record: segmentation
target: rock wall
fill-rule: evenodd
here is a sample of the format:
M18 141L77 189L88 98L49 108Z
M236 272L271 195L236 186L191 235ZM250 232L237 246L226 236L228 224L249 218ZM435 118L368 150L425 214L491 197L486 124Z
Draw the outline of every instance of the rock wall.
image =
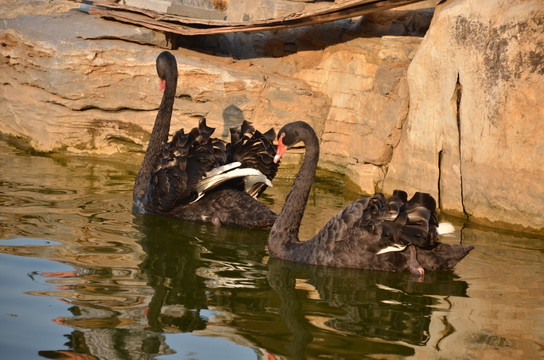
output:
M409 68L408 81L410 96L410 110L407 124L404 128L400 145L396 148L386 176L384 190L389 191L398 187L429 192L439 197L441 207L447 212L468 215L475 221L491 225L515 224L521 227L544 228L544 140L544 3L540 1L488 1L485 6L471 1L455 0L438 6L431 26Z
M543 3L539 1L491 0L484 8L468 0L449 0L435 7L433 2L317 26L272 32L181 38L102 19L73 10L74 3L59 0L52 8L48 2L4 0L0 13L0 79L0 134L41 152L61 152L129 158L138 163L145 148L161 96L157 89L155 59L160 50L171 47L178 61L180 74L172 128L191 127L204 115L218 136L227 137L229 128L247 119L261 129L278 128L289 121L304 120L313 125L321 139L321 168L344 174L344 180L363 193L390 192L395 188L433 193L445 211L488 224L544 231L544 189L539 180L543 178L543 85ZM240 20L252 9L245 0L222 2L229 17ZM285 159L284 163L300 161L300 152ZM290 5L299 8L304 2L295 2Z
M0 90L0 106L2 113L0 133L16 138L35 150L43 152L66 151L80 154L115 155L119 153L144 151L161 97L155 67L155 58L162 49L148 45L168 46L168 38L151 31L104 20L76 11L50 15L32 15L4 20L0 32L2 63L0 68L3 84ZM173 51L177 58L180 73L172 129L194 127L201 117L207 117L209 125L217 128L216 135L226 137L231 126L237 125L245 119L253 121L261 128L277 128L285 122L304 118L317 129L322 129L330 99L314 91L303 81L272 74L263 75L261 69L248 63L199 53L185 49Z
M285 31L175 39L156 32L105 20L76 11L59 10L57 14L47 14L47 2L42 2L42 8L34 7L30 15L23 16L16 6L4 8L4 20L0 27L1 55L0 73L5 81L0 93L0 105L3 109L1 133L17 138L19 142L41 152L64 151L75 153L109 155L144 151L161 95L156 91L154 59L160 50L182 43L187 47L173 50L178 60L180 75L172 129L194 126L198 118L205 116L217 135L227 137L228 128L248 119L260 128L279 127L288 122L302 119L312 124L323 140L323 168L344 173L349 164L348 174L359 177L363 190L370 193L383 178L381 166L389 161L407 113L406 69L431 19L432 10L385 12L383 16L341 21L329 24ZM366 152L357 136L359 131L371 144L371 152ZM246 14L247 7L234 8L231 2L228 14ZM386 127L379 126L382 106L387 109ZM358 176L364 166L377 174ZM207 55L211 51L224 56ZM368 93L361 103L358 98Z

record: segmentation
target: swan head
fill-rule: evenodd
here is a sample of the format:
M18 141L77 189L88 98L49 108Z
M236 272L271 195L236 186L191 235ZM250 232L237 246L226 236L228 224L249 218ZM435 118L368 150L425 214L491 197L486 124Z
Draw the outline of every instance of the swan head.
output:
M174 55L167 51L162 51L159 55L156 60L156 67L157 73L159 77L159 90L163 93L166 87L166 83L172 81L177 82L178 73L177 68L177 64L176 59Z
M313 131L310 126L310 125L302 121L298 121L287 124L282 127L278 133L278 142L276 155L273 162L278 163L286 151L296 144L304 139L306 132L313 133Z

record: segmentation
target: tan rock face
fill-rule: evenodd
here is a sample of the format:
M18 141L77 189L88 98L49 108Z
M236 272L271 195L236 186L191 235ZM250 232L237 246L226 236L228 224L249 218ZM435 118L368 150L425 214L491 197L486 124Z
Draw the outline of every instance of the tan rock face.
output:
M88 15L76 11L67 13L43 16L33 15L5 21L0 33L2 62L0 68L3 84L0 90L0 106L3 110L0 132L6 135L17 137L34 149L45 152L66 151L74 153L114 155L121 152L144 151L161 98L155 67L155 59L161 49L135 43L149 39L153 32L135 29L131 26L100 20ZM314 93L304 81L264 74L249 64L181 49L173 52L177 57L180 74L172 126L172 132L182 127L193 128L200 117L207 117L209 125L217 128L216 135L226 137L230 126L238 125L245 119L253 121L262 129L277 128L286 122L305 119L318 129L322 129L329 100L323 95ZM111 34L130 41L109 40ZM77 28L67 27L67 23L78 23ZM83 38L104 39L90 41Z
M398 187L431 192L439 197L442 208L449 212L466 213L478 221L489 224L511 223L540 229L544 229L544 156L544 125L544 33L541 26L544 21L544 4L540 1L489 1L484 8L471 1L449 1L438 7L430 29L409 68L410 111L400 145L395 150L385 181L386 192Z
M389 163L394 149L397 145L400 138L400 132L408 111L408 94L405 76L409 61L405 54L414 54L419 44L420 38L405 38L400 41L398 37L389 37L377 38L356 38L340 45L331 46L325 50L320 62L312 67L301 70L294 76L304 80L316 91L323 93L331 99L331 106L328 113L322 138L320 166L333 171L352 174L359 171L361 167L383 166ZM383 171L365 171L365 179L357 183L363 192L372 193L377 189L377 184L383 181ZM397 51L387 50L389 43L398 42ZM394 53L403 53L400 57Z
M451 213L469 216L484 223L544 229L543 147L544 61L543 2L537 1L492 0L483 7L471 1L451 0L439 6L428 34L422 38L433 10L394 11L312 27L273 32L182 39L182 43L204 49L206 53L181 48L172 51L178 60L179 78L172 130L194 127L200 117L207 117L209 125L217 128L215 135L228 137L228 128L250 120L260 129L279 128L289 121L304 120L312 124L321 139L321 168L344 174L360 191L370 193L403 188L409 192L426 191L438 197L442 208ZM154 60L162 48L170 48L172 39L159 33L105 20L74 11L45 15L40 11L24 17L13 1L1 9L4 20L0 25L0 110L0 132L39 151L114 156L144 152L160 100ZM248 0L227 3L227 12L241 16L252 9ZM301 156L295 152L283 162L298 162ZM232 56L208 55L215 51ZM234 8L233 3L248 5Z
M32 14L42 14L63 13L75 8L79 8L79 4L68 0L57 0L53 1L45 0L2 0L1 5L0 15L2 19L8 19L15 18Z
M207 117L209 124L217 128L216 134L227 137L229 128L247 118L260 128L279 127L290 121L305 120L313 125L319 135L323 135L322 167L343 173L351 163L356 168L362 165L382 166L389 161L407 111L407 94L404 74L421 38L390 36L364 39L359 37L362 31L379 32L383 24L373 30L371 20L362 27L360 21L348 21L309 29L293 29L278 33L225 36L219 43L221 50L229 52L229 45L239 57L246 47L250 56L267 55L276 46L284 56L289 48L292 55L275 58L261 57L240 61L225 57L211 56L183 49L173 51L178 58L180 76L172 128L193 127L199 117ZM2 119L2 133L19 138L38 151L64 151L79 153L115 155L120 152L143 151L161 98L157 88L154 60L160 50L144 44L166 47L170 43L164 35L72 11L48 16L33 15L11 19L5 22L0 31L2 62L0 70L6 80L0 99L7 115ZM373 175L363 183L383 181L383 170ZM390 18L407 17L406 12L393 13ZM361 186L366 192L373 192L375 187ZM72 23L78 23L77 27L67 27ZM382 120L385 107L386 121ZM351 40L343 40L348 34Z

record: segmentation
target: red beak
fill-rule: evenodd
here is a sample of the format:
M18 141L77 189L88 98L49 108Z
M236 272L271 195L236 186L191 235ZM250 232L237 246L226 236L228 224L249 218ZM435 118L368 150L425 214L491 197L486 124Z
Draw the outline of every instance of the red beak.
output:
M164 92L166 84L166 80L164 80L159 78L159 90L161 93Z
M288 148L287 146L283 144L283 140L284 134L282 134L278 140L277 150L276 154L274 158L274 163L278 163Z

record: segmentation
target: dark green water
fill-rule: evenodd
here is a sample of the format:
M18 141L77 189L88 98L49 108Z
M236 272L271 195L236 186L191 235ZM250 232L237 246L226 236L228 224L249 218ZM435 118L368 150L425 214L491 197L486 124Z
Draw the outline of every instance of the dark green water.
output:
M137 166L79 158L53 158L24 155L0 142L0 350L2 359L357 359L367 358L388 359L406 358L431 359L536 359L544 357L544 242L542 238L460 226L455 235L443 241L470 244L477 248L451 272L427 273L423 282L406 273L389 273L304 266L268 258L266 247L267 232L181 222L152 216L132 215L131 189ZM301 235L308 238L332 215L353 199L336 181L321 181L313 188ZM279 211L291 181L279 179L262 200Z

